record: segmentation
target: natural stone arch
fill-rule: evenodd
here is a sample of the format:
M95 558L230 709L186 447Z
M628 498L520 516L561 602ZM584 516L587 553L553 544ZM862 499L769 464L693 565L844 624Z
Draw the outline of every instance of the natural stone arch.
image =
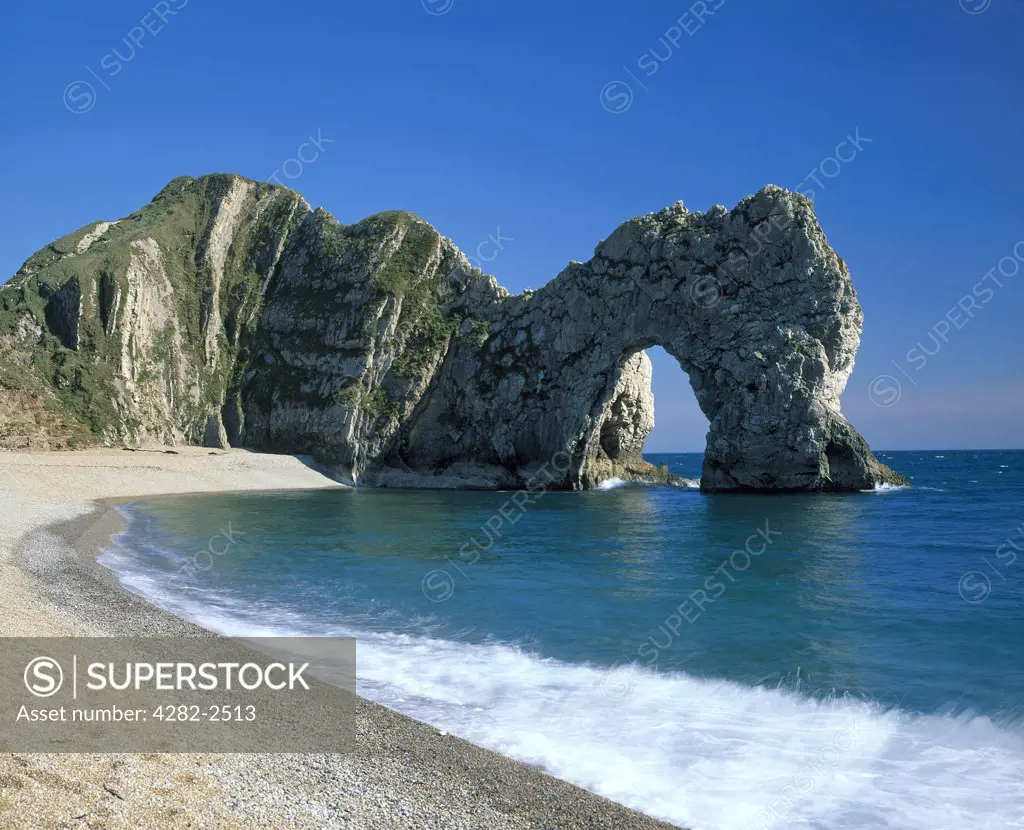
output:
M679 205L625 223L600 245L589 263L573 263L541 290L511 297L494 279L473 268L453 243L413 214L391 210L346 227L283 187L216 175L175 179L130 220L90 224L38 251L0 291L0 341L26 396L57 403L55 433L119 445L155 440L214 443L315 455L350 480L396 485L586 488L609 475L657 477L640 453L651 424L650 375L642 350L658 343L679 361L710 424L701 485L710 491L853 490L901 479L879 464L839 409L839 397L852 368L863 318L845 265L829 247L806 198L770 186L730 211L718 205L701 215Z
M657 343L679 361L710 424L701 484L706 491L855 490L897 478L873 458L868 447L840 412L839 397L853 368L863 318L846 266L828 245L806 198L771 186L741 202L731 213L719 205L704 214L689 212L680 204L624 224L599 246L589 263L573 263L540 291L498 299L484 311L490 334L480 343L456 342L406 441L405 461L415 467L446 467L472 459L526 476L557 453L567 453L573 461L557 485L572 488L590 487L615 465L601 442L601 428L618 410L646 408L641 351ZM635 433L623 445L628 463L637 457ZM458 413L457 428L451 429L451 414Z

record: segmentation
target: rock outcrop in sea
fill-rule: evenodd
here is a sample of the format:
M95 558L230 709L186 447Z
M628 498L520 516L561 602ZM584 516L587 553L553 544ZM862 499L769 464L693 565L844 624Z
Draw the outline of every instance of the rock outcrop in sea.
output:
M853 368L863 318L846 266L829 246L806 198L771 186L735 206L691 213L680 204L624 223L599 245L588 263L573 262L543 288L514 297L469 263L455 245L414 214L390 211L345 227L289 189L229 175L175 178L141 211L121 220L89 225L38 251L0 291L0 421L0 439L17 446L190 444L312 454L349 480L384 486L519 487L543 470L548 486L579 490L611 477L667 482L672 476L642 459L643 443L654 422L650 363L643 350L659 344L679 361L710 424L700 486L707 491L847 491L903 480L878 462L840 410L839 397Z

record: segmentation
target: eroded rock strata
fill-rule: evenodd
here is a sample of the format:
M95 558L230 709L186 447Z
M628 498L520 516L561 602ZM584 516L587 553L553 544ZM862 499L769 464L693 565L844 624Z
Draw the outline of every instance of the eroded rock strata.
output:
M863 319L846 266L828 245L806 199L772 186L728 209L689 212L680 204L622 224L585 264L574 262L542 289L514 297L469 263L455 245L413 214L390 211L346 227L286 188L226 175L174 179L146 208L122 220L92 224L38 251L0 291L0 436L9 446L188 443L313 454L349 480L388 486L516 487L544 469L555 487L586 488L610 477L669 481L669 473L642 460L643 443L654 422L650 363L643 350L658 343L679 360L710 423L701 484L706 491L857 490L901 479L875 460L865 442L840 413L839 396L853 367Z

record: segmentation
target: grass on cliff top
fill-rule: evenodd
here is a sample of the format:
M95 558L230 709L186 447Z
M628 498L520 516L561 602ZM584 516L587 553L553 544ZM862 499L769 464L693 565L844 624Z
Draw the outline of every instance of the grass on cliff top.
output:
M440 236L430 225L412 213L401 211L388 211L373 215L352 226L341 226L327 211L317 212L321 222L319 235L323 251L331 261L325 267L365 269L372 287L382 294L395 298L401 310L398 328L402 338L400 353L393 366L394 374L404 377L419 377L434 360L448 338L456 329L460 321L446 318L441 308L441 290L445 275L433 263L438 251ZM392 240L400 234L402 241L391 251Z
M184 363L197 368L201 392L199 403L194 405L183 398L180 404L189 408L183 420L201 431L207 406L219 400L233 361L232 346L221 330L217 334L223 357L216 374L205 373L201 311L209 280L205 270L196 266L196 252L212 221L217 203L230 190L236 176L215 175L196 179L181 176L167 184L147 206L114 224L86 253L72 255L79 240L97 225L93 223L55 241L26 260L29 268L5 286L0 286L0 333L13 333L27 314L44 330L40 343L33 347L30 365L22 367L5 366L0 375L8 387L38 390L40 381L54 391L66 415L101 437L123 421L114 405L116 376L120 367L120 335L108 336L102 306L104 294L121 293L119 316L124 313L128 287L127 275L134 241L151 237L158 244L165 273L173 291L172 315L180 325ZM259 311L252 298L259 281L251 262L246 221L235 243L246 254L229 257L222 284L222 318L236 308L236 326L245 329ZM79 323L80 349L68 349L46 317L50 298L73 278L79 280L85 312ZM138 380L155 379L159 368L174 360L167 332L159 332L153 352L140 363ZM256 198L278 190L289 207L295 197L287 188L256 184ZM278 205L271 205L268 214L272 223L279 216Z
M393 370L397 376L416 377L423 373L434 360L449 338L459 327L462 318L447 319L441 309L440 298L444 274L432 261L438 252L440 236L430 225L411 214L395 211L371 217L368 222L378 225L392 225L405 232L402 243L382 268L372 276L372 283L377 289L402 300L402 315L399 323L407 333L404 349L395 362Z
M30 256L25 262L19 272L35 273L47 268L57 262L62 258L74 253L78 244L84 237L95 229L101 223L97 221L89 224L52 242Z
M163 267L173 292L171 313L180 327L186 374L199 373L200 401L194 405L183 395L176 406L187 408L181 420L201 431L207 406L217 403L222 393L242 384L234 351L243 350L261 311L258 270L274 246L267 228L282 229L290 219L297 194L281 186L253 183L255 198L278 192L282 198L269 204L256 225L246 216L234 240L221 285L221 312L226 330L216 332L222 356L217 373L206 373L201 323L204 305L211 283L207 268L196 265L197 252L214 217L216 206L237 178L228 174L200 178L181 177L168 183L147 206L114 224L85 254L71 255L81 238L97 226L95 222L55 241L29 259L31 270L0 289L0 333L17 331L21 319L28 316L44 331L26 366L0 366L0 379L10 387L49 391L67 417L101 437L124 425L126 416L116 409L121 333L111 337L104 298L120 292L119 330L128 290L127 274L134 241L152 237L160 248ZM327 257L326 268L354 268L367 275L375 290L398 299L401 310L395 375L418 378L433 364L461 320L446 318L441 306L444 277L433 261L439 249L439 234L427 223L406 211L385 211L346 228L338 225L324 210L322 250ZM68 349L54 325L51 298L73 278L81 287L85 311L79 323L79 349ZM138 361L137 380L158 382L162 367L177 359L163 331L152 349ZM389 408L380 390L358 395L360 407L369 414L381 414ZM329 299L311 283L306 286L304 301L321 304ZM401 233L402 243L382 256L382 245Z
M436 300L436 292L431 292L437 285L430 285L431 280L423 279L427 266L437 247L439 236L433 228L410 214L398 212L389 212L371 217L364 221L375 230L386 234L393 229L405 233L402 243L387 261L384 267L375 272L371 278L374 287L399 299L407 300L421 306L427 306ZM431 298L429 293L434 293L435 297Z

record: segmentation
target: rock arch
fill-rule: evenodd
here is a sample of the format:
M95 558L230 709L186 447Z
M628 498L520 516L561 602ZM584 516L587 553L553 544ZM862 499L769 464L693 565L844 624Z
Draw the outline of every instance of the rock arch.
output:
M642 460L642 444L653 423L649 364L642 350L658 344L679 361L709 422L701 485L707 491L855 490L903 480L879 463L838 407L858 346L863 317L846 267L827 243L807 199L772 186L736 205L689 213L681 204L625 223L600 244L589 263L574 262L539 291L513 296L470 264L453 243L413 214L391 210L346 227L287 188L220 175L176 178L129 221L94 223L39 250L0 291L0 341L27 393L54 402L61 431L116 445L150 440L200 442L315 455L351 479L381 485L588 488L605 477L657 478L660 474Z
M688 212L681 204L625 223L598 247L589 263L573 263L542 289L521 296L496 298L483 312L489 335L479 342L456 341L406 440L404 461L415 468L447 468L471 460L526 477L560 452L573 459L557 486L587 488L617 468L643 478L641 443L652 426L649 367L642 350L658 344L679 361L710 424L700 486L707 491L789 491L858 490L899 478L875 460L866 444L840 412L839 397L852 370L863 318L846 266L829 246L806 198L771 186L728 211L719 205L704 214Z

